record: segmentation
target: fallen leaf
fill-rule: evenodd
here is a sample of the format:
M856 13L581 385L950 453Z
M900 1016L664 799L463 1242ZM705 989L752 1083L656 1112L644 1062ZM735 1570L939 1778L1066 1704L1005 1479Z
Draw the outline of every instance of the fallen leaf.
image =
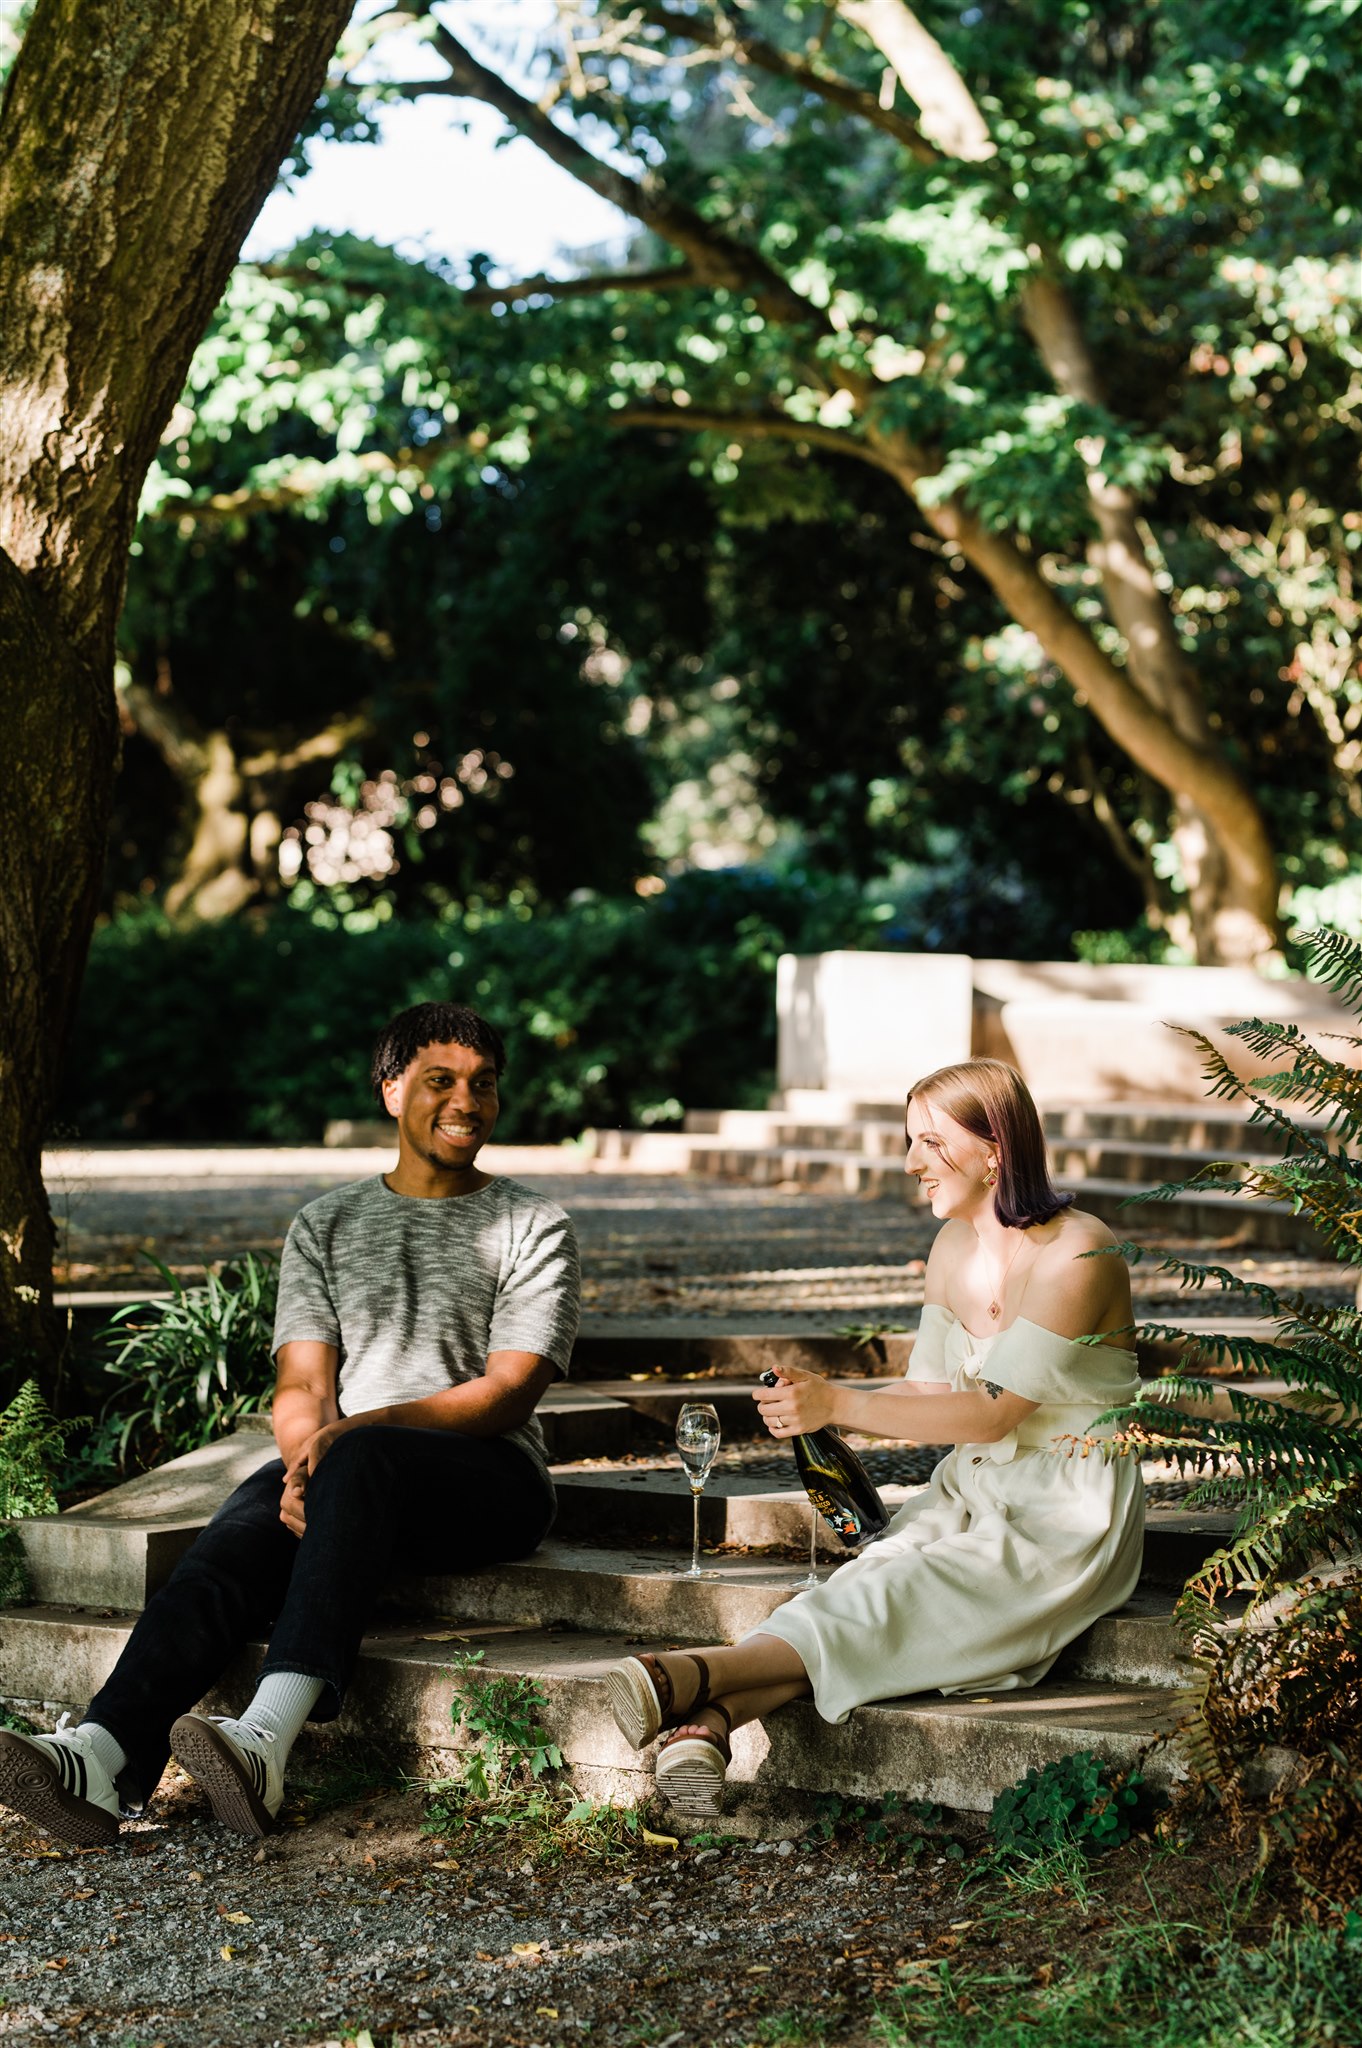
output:
M476 1951L475 1954L477 1960L485 1962L490 1962L496 1960L495 1956L491 1952L481 1951Z
M538 1955L545 1945L540 1941L512 1944L511 1953L519 1955Z
M49 1970L58 1971L65 1969L68 1963L67 1957L44 1961L43 1967Z
M460 1867L457 1860L447 1859L432 1862L427 1868L443 1871L457 1871Z
M648 1847L669 1850L675 1850L679 1848L679 1839L673 1836L654 1833L645 1827L640 1830L642 1842Z
M1039 1986L1047 1987L1052 1983L1055 1972L1054 1962L1048 1961L1034 1968L1032 1981Z
M229 1961L233 1958L234 1952L233 1947L227 1944L222 1944L219 1951L221 1958L225 1961Z
M376 1868L375 1858L371 1854L366 1853L363 1858L363 1862L371 1868Z
M970 1919L966 1919L959 1922L950 1923L952 1931L958 1932L962 1932L971 1928L976 1924L974 1920Z
M448 1631L424 1634L416 1640L431 1642L440 1642L463 1641L468 1639L459 1632Z
M556 2020L559 2018L559 2012L557 2008L542 2006L536 2009L536 2016L546 2017Z
M95 1896L95 1892L91 1889L75 1890L70 1896L76 1900L84 1900Z
M219 1909L221 1916L226 1922L236 1925L247 1925L252 1924L251 1916L241 1911L225 1912Z
M771 1974L771 1966L756 1965L748 1967L746 1974Z

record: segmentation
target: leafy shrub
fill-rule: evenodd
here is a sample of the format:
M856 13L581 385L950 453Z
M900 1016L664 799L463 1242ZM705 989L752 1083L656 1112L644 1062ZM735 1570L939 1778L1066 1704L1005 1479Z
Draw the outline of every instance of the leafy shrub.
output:
M363 932L320 927L291 909L218 925L178 925L153 912L118 917L95 934L58 1118L80 1136L316 1142L330 1119L377 1116L367 1077L372 1041L391 1015L416 1001L457 996L486 1012L508 1040L509 1063L499 1137L554 1142L588 1126L674 1121L683 1104L749 1105L762 1100L774 1077L774 965L779 952L883 942L881 926L853 884L736 872L682 875L655 899L587 900L535 916L513 909L466 913L443 922L391 922Z
M249 1254L205 1272L204 1285L187 1287L159 1260L150 1259L171 1291L169 1298L131 1304L117 1312L101 1334L101 1342L118 1350L103 1370L119 1384L104 1410L120 1463L149 1462L198 1448L231 1427L241 1415L259 1410L273 1391L272 1338L278 1279L277 1262L269 1255Z
M1137 1769L1121 1774L1088 1750L1029 1769L1021 1780L995 1797L988 1827L999 1851L1024 1857L1042 1857L1072 1845L1094 1854L1128 1842L1142 1812L1144 1781Z
M1184 1741L1198 1775L1233 1812L1243 1802L1251 1762L1274 1744L1303 1756L1304 1776L1275 1797L1275 1820L1307 1882L1332 1897L1347 1897L1362 1884L1362 1436L1362 1312L1355 1306L1329 1308L1223 1269L1165 1257L1160 1263L1193 1291L1213 1287L1277 1326L1270 1341L1210 1334L1185 1345L1184 1357L1286 1382L1286 1397L1271 1402L1188 1372L1148 1384L1125 1417L1126 1447L1171 1460L1202 1480L1191 1504L1232 1506L1238 1515L1232 1540L1192 1575L1178 1603L1177 1616L1189 1634L1195 1670ZM1285 1056L1286 1064L1248 1085L1199 1033L1211 1095L1246 1101L1251 1123L1277 1132L1286 1150L1268 1163L1211 1162L1180 1187L1214 1185L1246 1197L1285 1201L1308 1220L1347 1265L1362 1266L1362 1161L1337 1147L1362 1138L1362 1069L1328 1057L1296 1027L1253 1020L1227 1028L1255 1054ZM1362 1010L1362 946L1321 930L1300 938L1316 976ZM1247 1612L1235 1623L1225 1617L1226 1596L1247 1594ZM1184 1332L1147 1324L1140 1335L1185 1342ZM1230 1415L1221 1421L1207 1411L1218 1392ZM1183 1396L1201 1404L1182 1414L1165 1404ZM1312 1113L1313 1122L1293 1121L1283 1102ZM1133 1263L1147 1255L1127 1244L1120 1248Z
M58 1421L51 1413L35 1380L29 1379L0 1414L0 1522L57 1512L54 1479L69 1431L77 1425L71 1421ZM30 1590L22 1542L14 1529L0 1528L0 1608L27 1599Z

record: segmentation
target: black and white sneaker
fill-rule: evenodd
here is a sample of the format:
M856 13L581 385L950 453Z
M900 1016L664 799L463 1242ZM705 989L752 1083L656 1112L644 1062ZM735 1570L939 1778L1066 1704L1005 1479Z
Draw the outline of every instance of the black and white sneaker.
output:
M259 1837L271 1833L283 1799L283 1781L273 1734L252 1728L235 1720L192 1713L180 1717L173 1725L170 1741L174 1758L207 1792L215 1818L238 1833Z
M70 1716L64 1715L53 1735L29 1737L8 1729L0 1729L0 1804L28 1819L54 1839L76 1847L103 1847L118 1837L120 1804L114 1781L91 1748L89 1738L68 1726Z

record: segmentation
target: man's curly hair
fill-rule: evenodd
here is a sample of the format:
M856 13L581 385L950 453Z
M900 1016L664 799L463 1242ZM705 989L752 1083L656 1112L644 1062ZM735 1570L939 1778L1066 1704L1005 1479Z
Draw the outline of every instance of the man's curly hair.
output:
M452 1043L486 1055L493 1063L499 1078L506 1065L505 1045L498 1031L481 1015L465 1005L451 1002L426 1002L409 1008L390 1021L380 1034L374 1048L370 1075L376 1099L382 1107L384 1083L400 1077L422 1049L432 1044Z

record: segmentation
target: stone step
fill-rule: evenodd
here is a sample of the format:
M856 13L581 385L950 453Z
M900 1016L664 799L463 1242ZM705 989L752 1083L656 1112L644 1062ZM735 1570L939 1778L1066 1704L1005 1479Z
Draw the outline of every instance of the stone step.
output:
M691 1541L692 1499L685 1475L675 1463L554 1469L559 1505L553 1536L561 1542L621 1544L653 1542L683 1550ZM702 1547L804 1551L809 1541L812 1511L802 1486L777 1476L718 1471L712 1473L700 1500L699 1526ZM1230 1540L1234 1516L1151 1505L1147 1510L1142 1584L1179 1588L1206 1557ZM819 1558L841 1560L847 1552L819 1516L817 1526ZM893 1512L918 1488L884 1483L878 1491Z
M1192 1149L1144 1140L1121 1141L1104 1138L1051 1140L1050 1147L1053 1174L1064 1185L1076 1188L1093 1179L1134 1183L1149 1186L1185 1181L1202 1168L1229 1160L1268 1169L1281 1163L1279 1155L1268 1154L1257 1148L1252 1154L1223 1150Z
M1152 1782L1165 1786L1182 1773L1176 1750L1163 1745L1142 1759L1144 1748L1177 1725L1176 1696L1161 1685L1070 1674L1033 1688L975 1700L925 1695L861 1707L840 1727L824 1723L809 1702L799 1702L735 1735L729 1797L730 1826L790 1831L793 1794L875 1798L891 1793L961 1811L987 1811L996 1795L1032 1768L1089 1748L1121 1768L1139 1761ZM466 1736L452 1729L450 1713L460 1659L481 1653L480 1673L533 1677L545 1697L542 1720L580 1794L633 1801L651 1789L652 1752L630 1752L608 1714L604 1673L636 1645L622 1634L501 1627L456 1614L438 1628L389 1625L367 1635L343 1717L324 1732L425 1751L425 1768L451 1770ZM131 1617L83 1615L49 1606L0 1615L0 1697L39 1720L81 1710L106 1678L131 1631ZM205 1704L209 1712L239 1712L250 1694L259 1645L243 1657Z
M702 1555L703 1579L688 1579L689 1551L660 1546L614 1549L551 1538L526 1560L457 1576L421 1575L397 1580L393 1598L416 1613L543 1628L558 1626L586 1632L614 1630L647 1641L732 1641L753 1630L792 1596L803 1566L744 1556ZM1100 1621L1066 1652L1066 1671L1083 1679L1177 1685L1183 1676L1171 1623L1172 1593L1145 1588L1121 1614Z
M1235 1156L1246 1150L1266 1154L1278 1152L1286 1141L1272 1124L1251 1124L1245 1105L1231 1101L1192 1104L1152 1100L1098 1104L1052 1104L1042 1110L1042 1121L1047 1139L1096 1140L1161 1145ZM1320 1137L1329 1135L1328 1119L1310 1112L1292 1111L1293 1121Z
M903 1171L902 1159L871 1158L843 1150L793 1147L744 1147L722 1138L677 1133L609 1131L595 1133L600 1161L640 1172L690 1174L750 1182L755 1185L834 1187L847 1194L899 1195L916 1201L916 1191ZM1314 1251L1321 1240L1286 1202L1250 1201L1211 1191L1191 1191L1154 1204L1133 1203L1139 1185L1125 1178L1058 1176L1058 1185L1076 1195L1082 1207L1126 1235L1229 1240L1244 1247Z

